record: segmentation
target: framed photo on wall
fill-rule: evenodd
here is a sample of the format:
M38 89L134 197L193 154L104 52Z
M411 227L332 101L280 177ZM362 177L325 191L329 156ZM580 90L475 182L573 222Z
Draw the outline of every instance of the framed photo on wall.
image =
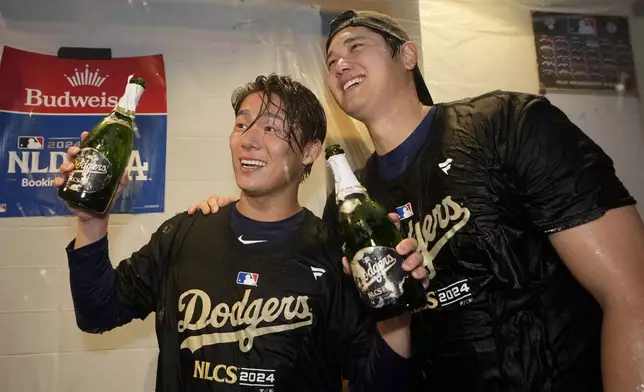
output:
M532 11L532 20L539 76L542 92L564 90L582 92L610 92L637 95L637 87L636 74L632 51L628 21L627 17L572 14Z

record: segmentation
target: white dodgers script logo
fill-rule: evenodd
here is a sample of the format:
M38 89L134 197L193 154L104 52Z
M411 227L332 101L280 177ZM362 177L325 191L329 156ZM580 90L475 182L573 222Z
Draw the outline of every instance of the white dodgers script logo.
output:
M239 347L242 352L247 352L252 349L255 337L302 328L313 324L313 316L308 303L308 296L288 297L280 298L256 299L249 303L250 289L246 290L242 299L231 306L225 303L219 303L213 307L209 295L201 290L193 289L185 292L179 298L179 312L183 313L183 319L178 322L178 332L182 333L187 330L194 331L200 331L210 326L216 329L229 325L240 329L233 332L216 332L187 337L181 344L181 348L187 348L194 352L205 346L218 344L239 342ZM290 323L272 324L281 316ZM201 312L196 314L197 304Z
M423 256L425 266L428 270L430 279L435 277L436 273L433 262L440 251L450 238L454 236L468 221L470 217L470 211L466 208L453 201L451 196L446 196L441 203L436 205L430 214L427 214L422 222L415 222L409 221L408 236L417 240L418 244L418 250ZM445 230L440 238L438 237L439 229Z
M386 276L388 271L396 265L397 261L392 255L386 255L374 262L369 264L369 266L366 270L363 268L356 268L356 272L360 270L359 277L363 283L365 288L369 287L375 283L382 283ZM364 248L355 255L354 259L362 259L370 248Z

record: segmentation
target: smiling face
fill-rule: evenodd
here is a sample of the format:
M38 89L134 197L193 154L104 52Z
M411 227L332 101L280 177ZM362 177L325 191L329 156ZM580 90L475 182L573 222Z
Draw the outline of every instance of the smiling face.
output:
M407 85L411 76L409 71L415 66L416 58L415 48L411 42L403 43L400 48L400 54L394 57L389 45L381 35L365 27L359 26L352 26L344 29L334 36L327 52L327 85L341 109L352 117L364 122L375 116L385 108L387 101L396 95L399 89Z
M230 136L230 146L235 176L238 187L248 196L263 196L280 193L288 188L297 188L306 166L312 163L318 155L311 151L311 143L303 149L298 148L289 132L289 125L287 121L282 101L275 93L270 98L265 93L255 92L248 95L241 103L237 111L234 128Z

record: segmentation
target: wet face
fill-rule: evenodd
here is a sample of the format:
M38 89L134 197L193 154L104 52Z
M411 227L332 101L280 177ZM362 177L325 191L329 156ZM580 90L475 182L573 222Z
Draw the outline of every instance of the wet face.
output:
M331 41L327 55L327 85L341 109L351 116L359 120L369 117L371 111L378 110L376 104L388 91L400 72L400 66L392 56L391 50L383 37L367 28L363 27L348 27L339 32Z
M400 97L404 99L409 98L408 94L415 94L412 71L417 63L417 50L415 44L411 42L401 43L399 52L394 56L388 43L381 35L365 27L357 27L353 26L344 29L334 36L329 45L327 56L327 85L341 109L354 118L363 122L369 122L377 119L387 110L394 100Z
M264 196L279 192L291 186L297 187L308 159L295 145L291 148L287 136L288 127L280 98L274 95L269 103L264 93L251 93L242 103L236 116L234 128L230 136L230 146L236 182L239 188L246 194L250 196Z

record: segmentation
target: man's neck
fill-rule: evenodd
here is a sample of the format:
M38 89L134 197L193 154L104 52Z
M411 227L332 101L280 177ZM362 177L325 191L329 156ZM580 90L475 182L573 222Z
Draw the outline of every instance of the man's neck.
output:
M395 105L391 105L379 112L383 114L369 121L364 121L372 139L375 149L377 155L385 155L403 143L422 121L431 107L425 106L415 98L412 100L402 100L397 98L389 99L388 102L395 102Z
M262 196L251 196L242 192L238 203L237 208L240 213L248 218L258 221L267 222L273 222L286 219L298 213L303 208L299 205L297 193L293 195L291 191L287 196L283 194Z

